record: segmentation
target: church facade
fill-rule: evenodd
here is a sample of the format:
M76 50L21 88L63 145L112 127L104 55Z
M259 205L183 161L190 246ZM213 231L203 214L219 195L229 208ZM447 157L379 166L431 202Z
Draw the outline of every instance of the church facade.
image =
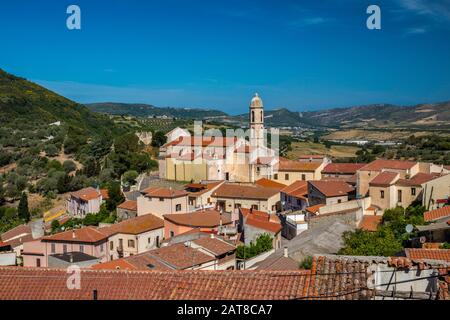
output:
M167 143L160 148L159 163L160 178L178 181L189 181L222 180L246 183L252 183L261 178L276 180L280 177L289 178L282 183L290 184L289 176L295 177L299 176L298 172L303 170L300 162L287 160L278 156L278 151L267 147L267 131L264 126L264 109L262 99L256 93L249 105L249 129L245 134L242 129L241 132L235 132L233 136L224 137L219 134L198 134L193 136L186 134L186 130L171 130ZM308 176L315 179L320 179L321 164L305 166ZM271 145L278 147L278 130L271 128Z

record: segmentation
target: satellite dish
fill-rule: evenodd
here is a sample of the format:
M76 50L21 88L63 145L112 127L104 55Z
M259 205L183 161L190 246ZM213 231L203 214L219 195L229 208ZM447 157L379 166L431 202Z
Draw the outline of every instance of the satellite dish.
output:
M412 232L414 228L413 225L409 224L405 227L405 229L407 233L411 233Z

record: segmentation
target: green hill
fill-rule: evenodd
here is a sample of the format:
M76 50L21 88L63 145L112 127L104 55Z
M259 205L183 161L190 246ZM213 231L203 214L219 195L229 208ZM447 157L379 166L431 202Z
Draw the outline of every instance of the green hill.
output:
M94 113L84 106L74 102L25 79L10 74L0 69L0 124L4 127L32 127L36 127L49 124L60 120L65 127L71 127L94 133L106 133L116 129L112 121L106 116Z

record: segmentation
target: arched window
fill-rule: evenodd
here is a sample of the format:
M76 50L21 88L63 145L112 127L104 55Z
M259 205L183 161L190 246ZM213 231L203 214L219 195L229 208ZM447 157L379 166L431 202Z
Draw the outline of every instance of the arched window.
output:
M255 120L255 115L253 110L252 109L251 116L251 122L254 122Z
M260 114L260 121L262 124L263 120L263 111L261 111Z

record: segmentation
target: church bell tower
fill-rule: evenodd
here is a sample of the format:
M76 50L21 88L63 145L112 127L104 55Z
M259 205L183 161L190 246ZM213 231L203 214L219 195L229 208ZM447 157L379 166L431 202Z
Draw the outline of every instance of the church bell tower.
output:
M255 95L251 101L250 106L249 114L250 134L250 146L255 147L260 147L264 146L264 116L263 103L261 99L256 92Z

